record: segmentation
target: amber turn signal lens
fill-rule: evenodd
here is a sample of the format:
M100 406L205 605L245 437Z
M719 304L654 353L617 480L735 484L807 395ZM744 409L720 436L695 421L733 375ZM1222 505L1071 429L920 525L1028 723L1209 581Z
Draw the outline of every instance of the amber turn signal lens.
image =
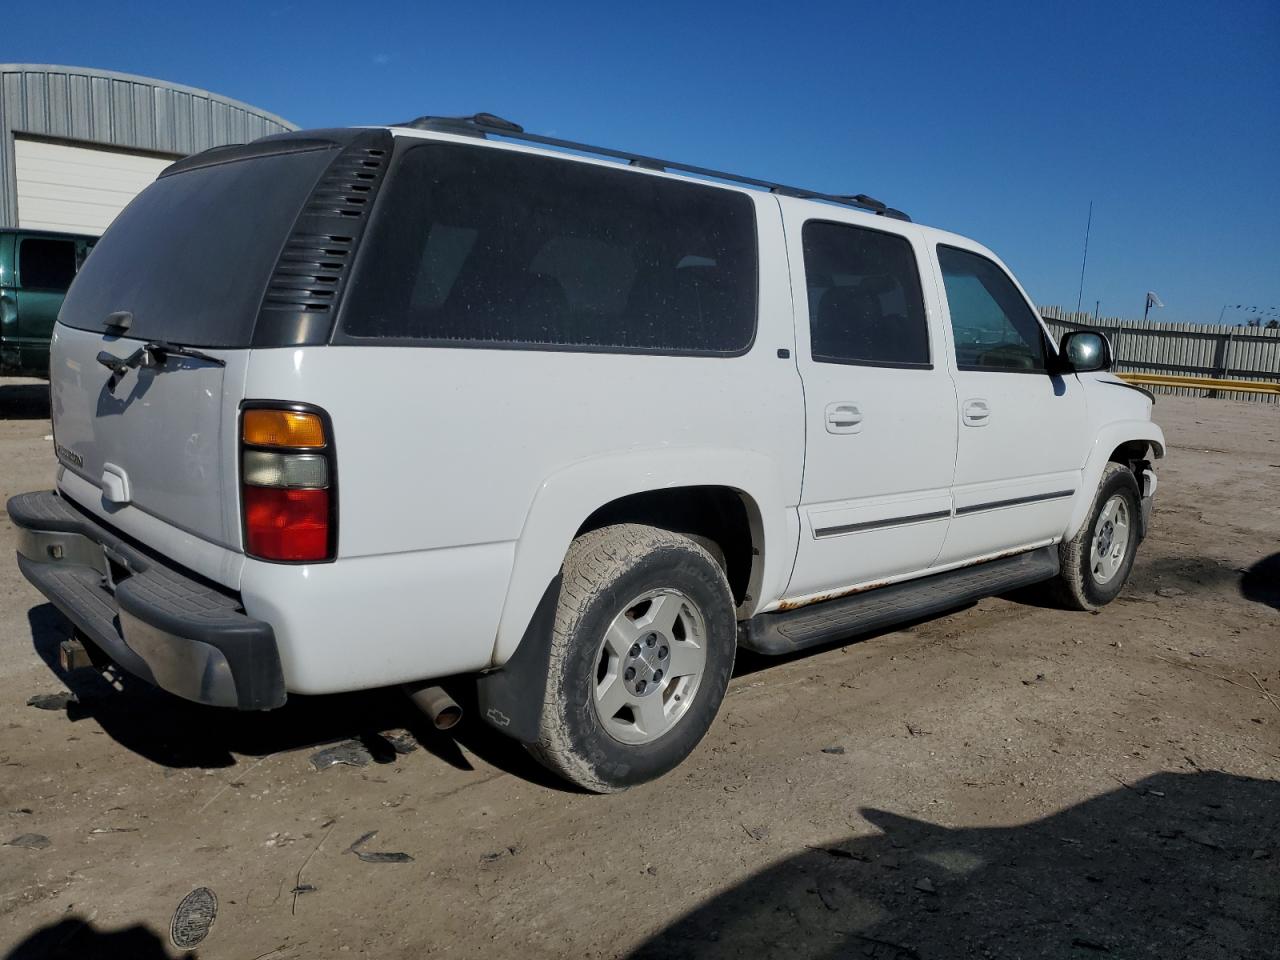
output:
M278 447L322 447L327 445L322 421L317 414L273 409L250 409L243 412L243 439L246 444L257 446Z

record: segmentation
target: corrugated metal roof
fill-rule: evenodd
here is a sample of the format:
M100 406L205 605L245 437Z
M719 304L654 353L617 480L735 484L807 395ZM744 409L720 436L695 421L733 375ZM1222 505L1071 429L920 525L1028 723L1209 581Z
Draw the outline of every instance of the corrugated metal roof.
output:
M222 144L244 142L263 136L297 129L295 125L272 113L204 90L144 77L83 67L31 64L0 64L0 227L17 224L14 135L74 141L180 157Z

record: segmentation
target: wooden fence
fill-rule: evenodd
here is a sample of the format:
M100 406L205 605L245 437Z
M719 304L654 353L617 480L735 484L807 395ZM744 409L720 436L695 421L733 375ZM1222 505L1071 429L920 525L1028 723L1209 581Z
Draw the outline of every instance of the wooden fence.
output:
M1280 382L1280 331L1215 324L1174 324L1103 317L1095 321L1091 314L1069 312L1057 307L1041 307L1042 315L1057 339L1070 330L1085 328L1101 330L1110 338L1116 358L1116 371L1124 372L1193 376L1271 382ZM1268 403L1280 403L1280 395L1181 387L1154 386L1149 388L1157 392L1177 395L1234 399Z

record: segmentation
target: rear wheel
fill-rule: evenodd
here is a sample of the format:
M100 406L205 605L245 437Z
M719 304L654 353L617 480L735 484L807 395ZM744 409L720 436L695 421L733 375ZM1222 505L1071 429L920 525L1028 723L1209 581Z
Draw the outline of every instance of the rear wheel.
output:
M1105 469L1088 519L1074 538L1059 545L1061 569L1054 591L1062 603L1072 609L1091 610L1104 606L1119 594L1131 572L1139 539L1140 509L1139 489L1132 471L1124 465L1110 462Z
M694 539L657 528L621 523L585 534L573 542L564 564L538 741L529 750L546 766L577 785L598 792L614 791L658 777L678 765L704 736L721 704L733 665L736 625L732 595L721 564Z

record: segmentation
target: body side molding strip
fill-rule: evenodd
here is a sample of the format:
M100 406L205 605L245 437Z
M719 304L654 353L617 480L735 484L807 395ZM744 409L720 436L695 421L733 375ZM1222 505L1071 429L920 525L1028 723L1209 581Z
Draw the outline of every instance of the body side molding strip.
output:
M985 511L1019 505L1068 498L1075 495L1075 490L1063 490L1047 493L975 504L957 508L956 515L958 516L981 511Z
M895 526L948 518L952 515L950 510L941 510L927 513L889 518L877 520L838 525L814 529L813 534L815 538L822 538Z

